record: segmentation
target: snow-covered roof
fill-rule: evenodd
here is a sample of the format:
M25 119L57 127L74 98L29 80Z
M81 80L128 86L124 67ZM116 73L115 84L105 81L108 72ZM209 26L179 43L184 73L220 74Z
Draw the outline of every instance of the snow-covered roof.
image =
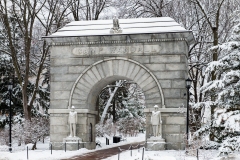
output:
M159 17L157 18L149 18L127 19L119 19L119 23L122 30L122 32L121 33L117 33L117 35L135 34L154 33L172 33L191 32L181 27L176 21L169 17ZM103 20L81 21L74 21L68 24L64 27L51 35L43 38L50 38L71 37L91 36L110 35L116 35L116 33L111 33L110 30L113 26L113 21L112 19L110 20Z

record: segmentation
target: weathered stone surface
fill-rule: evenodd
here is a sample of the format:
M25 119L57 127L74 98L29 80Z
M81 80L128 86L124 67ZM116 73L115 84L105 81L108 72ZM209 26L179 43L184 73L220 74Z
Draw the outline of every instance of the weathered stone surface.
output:
M57 99L68 99L70 95L70 92L68 91L55 91L54 93L54 97L52 98Z
M136 82L140 85L145 81L148 81L149 78L153 79L152 78L151 76L148 72L144 71L144 73L141 77L135 78L139 80L135 81Z
M166 70L186 70L186 65L181 63L182 64L178 63L180 64L166 64Z
M103 87L117 80L124 79L131 80L137 83L144 91L146 107L144 111L147 117L146 138L151 134L150 119L152 109L155 104L161 106L165 105L166 109L161 108L163 127L163 136L166 140L166 146L165 143L155 145L149 143L148 146L154 150L165 149L182 149L184 145L182 145L183 141L182 137L185 132L186 126L185 127L186 118L178 109L183 103L186 107L186 97L184 97L185 90L185 78L187 74L187 60L186 55L188 52L188 47L183 33L153 33L148 34L120 35L74 37L58 38L54 39L64 45L53 45L51 52L51 96L50 109L66 109L69 105L73 105L80 110L86 109L89 111L78 115L77 135L86 142L85 147L91 149L95 148L95 128L93 128L93 142L89 142L89 128L90 122L94 127L96 123L97 107L97 98ZM51 141L53 144L61 141L69 134L69 130L67 122L68 117L67 110L62 113L58 113L54 110L50 115ZM67 148L76 149L76 144L72 145L68 144ZM53 146L53 148L62 149L62 147Z
M52 127L54 133L63 133L68 134L70 129L69 128L67 125L54 125L53 128Z
M50 118L51 124L52 125L58 125L56 126L61 125L59 126L63 125L67 125L68 119L68 117L52 117Z
M147 106L150 105L149 107L152 106L153 107L155 105L162 106L160 105L162 101L161 100L160 98L156 96L156 97L151 98L151 100L148 96L149 99L146 100L145 103Z
M90 91L92 86L92 82L90 82L86 80L85 79L83 75L79 82L79 83L80 84L75 87L77 88L81 91L86 93L86 92Z
M171 54L182 54L186 53L186 48L185 46L187 45L183 44L185 42L164 42L166 43L162 43L162 47L163 46L161 50L162 53Z
M132 64L127 61L124 61L124 65L122 69L122 74L125 78L128 72L129 66ZM120 66L119 65L119 67L120 67Z
M171 88L172 87L172 83L171 80L159 80L159 82L162 88Z
M170 55L172 56L168 55L165 55L161 56L151 56L150 59L150 63L169 63L176 62L180 62L180 56L178 55Z
M186 90L186 83L184 79L180 80L172 80L172 88L185 88Z
M154 151L165 150L166 148L166 143L164 142L147 142L146 146L146 150L149 151Z
M141 67L137 65L135 65L134 69L130 76L129 75L130 79L134 79L137 75L141 69Z
M50 76L53 77L51 79L52 81L57 82L72 82L76 80L79 75L77 74L55 74Z
M78 73L79 74L83 72L84 70L85 68L86 70L86 66L69 66L68 71L68 73Z
M163 137L165 138L167 143L169 142L174 143L183 143L184 141L184 134L165 134Z
M135 67L135 66L132 62L129 66L128 71L126 75L126 77L130 77L130 76L132 73Z
M96 63L96 60L92 58L82 58L83 65L87 65L88 66L94 63L95 61Z
M85 104L86 106L86 100L74 99L72 99L72 105L82 109L84 109L85 106L86 108ZM83 107L84 108L82 108L82 107Z
M85 94L80 95L76 94L75 93L72 97L72 98L77 100L84 101L87 99L87 95Z
M145 74L147 74L149 73L145 71L147 70L141 69L140 70L133 80L136 82L137 82L141 81L139 80L143 78Z
M123 60L119 60L118 63L118 75L122 75L123 70L124 66L124 61Z
M51 66L60 66L69 65L67 66L71 65L75 65L73 66L77 65L81 65L79 66L83 65L83 59L81 58L76 58L78 59L72 58L67 59L69 58L58 58L60 57L52 59L51 60Z
M185 145L181 145L184 143L178 142L176 143L168 142L166 144L166 149L169 150L184 150L185 149Z
M70 56L70 54L65 54L68 53L71 51L71 47L69 46L55 46L51 48L51 58L69 58Z
M174 125L166 123L164 123L169 125L165 125L161 126L164 128L162 129L165 134L170 133L179 133L181 129L180 128L181 125Z
M165 100L166 106L168 106L170 108L178 108L183 105L186 106L186 100L184 99L178 99L168 98Z
M179 89L163 89L164 95L166 98L178 98L182 95L179 94L181 94L181 90Z
M110 66L108 62L104 62L102 63L101 63L104 74L104 77L108 77L112 75L113 75L113 72L111 64ZM110 69L110 67L111 67L111 68ZM112 71L112 74L111 73Z
M159 45L153 44L145 44L144 47L144 53L147 54L158 54L160 51L161 47Z
M100 79L101 81L101 77L97 68L95 67L97 66L93 66L91 69L91 70L99 82Z
M64 100L58 100L54 99L56 100L51 100L50 103L51 109L66 109L68 106L68 99Z
M73 83L74 82L51 82L51 91L60 91L71 90Z
M133 56L132 59L142 64L146 64L150 63L150 57L146 56Z
M159 72L154 72L157 78L160 79L181 79L185 78L185 75L183 71L171 71L165 72L167 71L161 71L163 72L157 71Z
M152 81L152 82L143 87L142 89L145 93L149 90L153 88L157 87L157 86L155 81Z
M149 77L143 81L141 82L135 82L139 84L138 85L143 89L143 88L147 89L145 87L152 83L154 83L154 79L149 75Z
M186 118L184 117L166 117L166 124L171 124L176 125L185 124Z
M145 65L149 70L154 71L165 71L166 69L165 65L166 67L166 64L145 64Z
M50 134L50 137L51 141L56 142L61 142L59 143L58 144L58 145L62 145L62 142L63 138L67 137L69 135L62 133L56 133L54 134Z
M66 66L59 66L57 67L51 67L51 71L49 71L53 74L64 74L68 73L68 67Z

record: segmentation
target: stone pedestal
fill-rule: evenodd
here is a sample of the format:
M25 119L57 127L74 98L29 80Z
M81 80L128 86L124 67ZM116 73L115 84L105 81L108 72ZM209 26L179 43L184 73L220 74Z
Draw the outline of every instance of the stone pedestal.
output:
M151 137L147 139L147 150L149 151L153 150L151 151L165 150L166 148L165 146L166 142L165 144L165 139L164 139L161 137Z
M76 150L77 150L82 147L78 146L81 144L78 144L82 142L82 139L78 137L66 137L68 138L63 138L63 144L64 142L63 146L63 150L65 150L65 143L66 145L66 150L71 150L69 151Z

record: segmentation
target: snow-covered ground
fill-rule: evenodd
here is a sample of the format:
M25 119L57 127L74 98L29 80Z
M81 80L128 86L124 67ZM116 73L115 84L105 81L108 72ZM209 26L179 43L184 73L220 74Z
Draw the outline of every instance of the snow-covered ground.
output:
M89 152L93 152L96 150L88 150L84 148L77 151L71 151L57 150L53 150L51 155L51 150L49 150L49 139L46 139L45 143L38 142L37 146L37 150L29 150L28 153L28 159L31 160L56 160L65 158L65 159L73 156L78 155ZM144 149L144 160L196 160L196 156L186 156L184 151L169 150L163 151L145 151ZM27 158L27 151L26 146L22 146L18 147L15 143L13 146L13 152L9 154L8 147L9 146L0 146L0 160L26 160ZM112 143L112 140L109 141L110 145L105 145L106 142L104 137L100 138L96 138L101 142L102 147L97 147L96 151L97 150L99 150L112 147L130 143L133 142L139 142L144 141L144 138L145 134L140 134L136 137L127 137L127 140L119 143ZM141 160L142 158L143 152L143 148L138 149L140 150L133 150L132 153L132 157L130 150L121 152L120 155L120 159L127 160ZM211 160L209 159L219 160L222 158L218 157L217 158L218 152L219 151L213 150L199 150L200 160ZM106 159L104 160L117 160L119 155L115 155ZM240 160L240 156L238 154L239 158Z

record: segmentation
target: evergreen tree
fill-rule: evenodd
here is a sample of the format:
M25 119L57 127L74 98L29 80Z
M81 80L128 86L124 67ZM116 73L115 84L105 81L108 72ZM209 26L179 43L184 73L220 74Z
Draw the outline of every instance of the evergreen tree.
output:
M222 147L231 149L232 150L239 149L239 138L240 105L240 22L234 28L231 38L228 42L218 46L214 48L219 50L223 55L221 59L210 63L206 70L210 75L214 70L216 75L217 79L209 82L200 89L207 94L218 96L214 101L208 101L209 104L217 106L214 114L212 120L196 132L196 135L208 134L213 128L214 132L214 140L220 143L222 143ZM209 128L211 124L212 128Z

